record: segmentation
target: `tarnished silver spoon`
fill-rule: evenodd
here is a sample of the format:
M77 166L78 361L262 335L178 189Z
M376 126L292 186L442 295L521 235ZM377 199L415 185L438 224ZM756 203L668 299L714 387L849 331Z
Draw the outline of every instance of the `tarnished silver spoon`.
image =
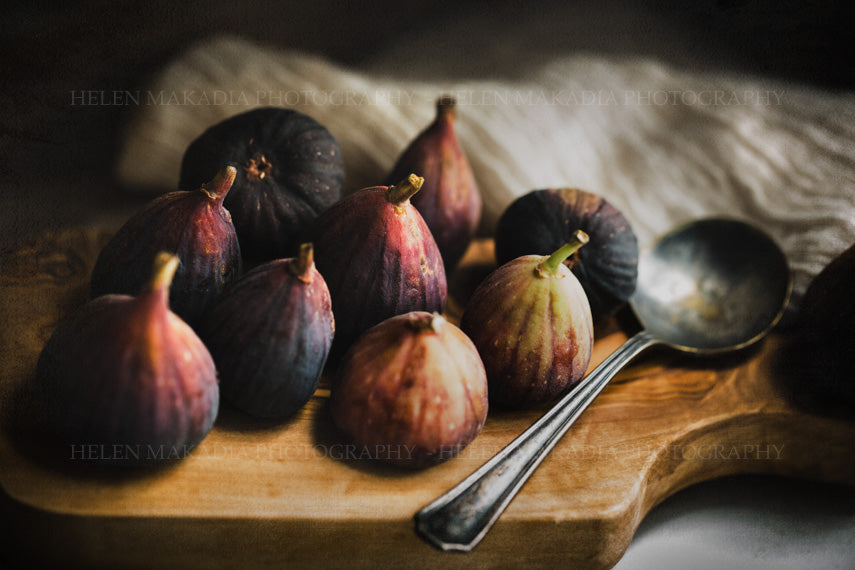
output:
M658 344L694 354L712 354L745 348L762 338L783 316L792 286L791 274L786 257L771 238L751 225L732 219L712 218L692 222L669 233L640 259L637 289L630 303L643 328L607 358L535 423L501 451L455 487L415 514L416 529L421 537L442 550L470 551L476 546L552 448L620 370L644 349Z

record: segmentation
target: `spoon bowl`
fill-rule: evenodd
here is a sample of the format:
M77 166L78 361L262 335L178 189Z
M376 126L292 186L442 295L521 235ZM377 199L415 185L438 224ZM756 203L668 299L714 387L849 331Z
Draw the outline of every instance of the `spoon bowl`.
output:
M690 223L669 233L640 259L637 290L629 302L645 329L661 343L683 351L706 354L736 350L752 344L764 336L779 320L783 314L791 289L790 273L786 257L771 238L751 225L731 219L711 218Z
M785 255L770 237L751 225L733 219L709 218L681 226L665 236L640 259L637 288L630 302L643 328L632 336L530 427L461 483L415 514L416 530L421 537L442 550L470 551L476 546L552 448L620 370L644 349L659 344L694 354L713 354L742 349L762 339L783 316L792 287L791 273Z

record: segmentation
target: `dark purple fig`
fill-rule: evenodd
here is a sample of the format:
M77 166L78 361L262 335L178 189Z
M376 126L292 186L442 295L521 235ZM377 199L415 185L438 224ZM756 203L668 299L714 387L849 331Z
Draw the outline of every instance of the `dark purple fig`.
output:
M424 218L434 237L441 252L447 273L451 272L464 254L474 235L481 217L482 200L470 165L455 133L456 101L450 97L442 97L436 103L436 119L411 142L399 158L388 179L389 184L397 182L412 172L420 173L425 179L425 183L419 193L412 198L412 203Z
M446 276L439 251L429 229L409 199L422 185L423 179L413 174L395 186L382 186L366 188L344 198L317 219L312 235L318 268L330 288L337 329L333 352L338 357L364 331L387 318L412 311L442 312L447 294Z
M485 421L488 411L487 382L483 365L475 347L462 331L439 315L425 312L413 312L385 320L365 333L348 352L331 390L330 409L335 424L361 448L360 453L397 465L414 468L424 468L453 458L478 435Z
M344 162L338 142L326 128L310 117L295 110L268 107L251 110L231 117L209 128L189 145L181 162L180 187L194 187L211 176L224 163L237 167L237 176L232 190L224 205L231 212L244 256L260 261L294 256L305 232L318 214L340 199L344 176Z
M583 377L591 358L594 336L591 312L587 298L579 282L562 262L588 241L585 232L577 231L569 242L549 256L529 255L520 257L499 267L480 284L467 304L461 319L461 328L474 342L486 367L491 402L506 408L520 408L540 404L554 399L576 384Z
M107 456L102 459L130 459L147 460L183 457L207 435L217 416L219 396L215 366L209 352L193 330L168 308L169 286L179 262L177 256L161 253L154 259L154 273L145 289L137 297L110 294L91 300L55 329L40 355L35 378L42 407L62 440L74 444L99 446Z
M590 236L590 243L576 253L566 262L581 283L587 295L595 321L608 317L622 307L635 291L639 251L636 237L627 219L613 206L596 194L572 188L535 190L518 198L507 208L498 221L495 236L495 250L498 263L502 264L523 255L548 255L570 240L573 233L579 228Z
M209 305L219 296L225 286L238 278L242 270L241 253L229 212L223 207L223 201L229 192L236 174L234 167L225 167L210 183L199 185L197 190L172 192L155 199L123 225L99 254L91 278L91 294L93 298L109 293L136 295L147 282L153 260L159 251L174 253L181 259L170 290L170 308L192 326Z
M836 257L812 279L801 302L798 327L801 332L798 356L800 374L798 390L823 407L838 408L849 416L855 415L855 329L853 325L855 319L855 244Z
M298 257L271 261L254 268L228 289L207 314L199 326L199 334L210 350L219 371L222 399L251 415L263 418L284 418L294 413L310 399L318 385L333 340L334 324L329 291L323 278L314 266L312 244L303 244Z

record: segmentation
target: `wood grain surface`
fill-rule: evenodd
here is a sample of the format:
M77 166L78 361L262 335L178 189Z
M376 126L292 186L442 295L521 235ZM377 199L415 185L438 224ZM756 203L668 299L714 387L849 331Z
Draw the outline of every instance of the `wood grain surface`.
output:
M365 451L348 443L332 426L326 404L329 391L324 383L301 413L283 424L260 423L224 406L213 431L187 459L147 471L115 467L102 458L121 451L55 445L47 434L28 389L38 354L57 322L85 301L90 270L108 234L79 228L46 234L3 256L0 277L0 321L3 325L0 349L0 485L0 509L11 527L2 540L13 562L28 566L223 568L272 567L512 567L525 559L527 567L609 568L619 560L646 512L679 489L704 480L736 473L780 474L841 483L855 483L855 461L851 452L855 422L810 412L793 403L792 373L782 356L794 350L786 332L779 331L749 351L713 359L695 359L664 350L652 350L621 372L549 456L481 544L471 554L441 553L419 539L413 529L412 514L478 467L533 422L546 408L521 412L492 412L478 438L456 459L422 472L403 471L365 458ZM467 294L492 266L492 244L483 240L474 244L450 284L449 318L456 319ZM632 321L621 318L599 328L592 366L620 345L631 331Z

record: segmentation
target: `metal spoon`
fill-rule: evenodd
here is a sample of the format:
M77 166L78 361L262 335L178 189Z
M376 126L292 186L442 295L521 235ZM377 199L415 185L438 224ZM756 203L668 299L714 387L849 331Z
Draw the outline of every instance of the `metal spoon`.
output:
M548 453L618 371L643 350L657 344L696 354L712 354L744 348L762 338L781 319L793 285L787 259L772 239L757 229L741 221L715 218L700 220L676 229L663 238L640 260L637 289L630 303L642 325L642 330L627 340L541 418L506 447L455 487L415 514L416 530L424 539L443 550L470 551L477 545Z

